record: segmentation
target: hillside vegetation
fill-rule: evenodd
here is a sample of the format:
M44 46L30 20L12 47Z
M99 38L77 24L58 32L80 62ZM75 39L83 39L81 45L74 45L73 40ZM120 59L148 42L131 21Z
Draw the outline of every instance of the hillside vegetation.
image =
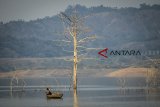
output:
M85 26L90 28L91 32L86 35L95 34L100 38L92 42L86 43L85 46L94 48L97 47L121 48L129 48L147 50L159 50L160 44L160 5L156 5L150 6L145 4L141 4L139 8L130 8L132 7L118 9L107 7L102 6L87 8L84 6L77 5L76 8L78 12L78 17L83 17L88 15L90 16L83 20ZM46 17L42 19L33 20L28 22L22 21L24 20L12 21L6 23L0 22L0 58L33 57L58 57L71 55L73 53L69 53L63 50L60 42L56 42L55 40L61 40L66 38L63 34L64 30L63 25L58 15L51 17ZM70 15L73 10L72 6L70 6L63 12ZM72 49L72 45L68 46L64 45L63 48L66 49ZM92 56L94 55L92 51ZM93 52L96 54L98 52ZM84 34L81 36L85 36Z
M68 62L64 61L61 57L68 58L72 58L73 53L65 51L66 50L72 51L73 47L73 44L68 45L63 42L56 41L58 40L66 40L70 35L64 36L64 28L61 19L57 15L50 17L46 17L42 19L32 20L27 22L22 20L15 21L11 21L7 23L0 22L0 72L4 72L13 71L19 69L48 69L67 68L72 69L72 62ZM91 48L98 48L121 49L135 49L145 51L159 51L159 54L152 55L150 58L154 57L155 59L159 59L160 55L160 20L160 5L151 5L141 4L139 8L128 7L126 8L118 8L104 7L103 5L95 7L87 8L84 6L76 5L77 12L79 17L89 16L83 20L84 26L89 27L90 30L91 31L85 34L81 34L80 36L85 37L85 36L94 34L98 37L95 41L88 42L82 45L83 46ZM148 67L151 65L151 61L142 56L138 57L132 57L115 56L104 59L96 54L101 50L92 50L85 55L88 57L94 58L97 60L84 60L78 64L78 68L94 68L98 69L105 68L116 68L127 67L131 65L142 67ZM63 12L68 15L71 15L74 7L70 6ZM147 62L144 65L143 60ZM86 54L86 51L82 52ZM55 59L59 57L61 59Z

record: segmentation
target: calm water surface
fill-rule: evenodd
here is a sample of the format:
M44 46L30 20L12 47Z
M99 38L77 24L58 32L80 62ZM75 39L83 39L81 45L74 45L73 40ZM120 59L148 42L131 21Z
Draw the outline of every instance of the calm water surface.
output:
M22 88L13 87L13 91L14 90L11 94L9 85L10 83L10 79L0 79L0 107L160 107L160 93L159 89L149 89L148 91L144 85L144 80L142 79L127 80L126 87L125 89L120 87L120 84L117 79L111 78L88 78L90 77L79 78L78 83L78 88L77 92L74 91L68 88L70 88L69 82L70 84L70 78L64 77L62 78L55 78L60 82L58 83L54 80L56 79L50 78L37 78L33 79L33 78L24 79L26 83L26 87L24 87L24 91L22 91ZM47 87L51 87L53 91L54 90L59 90L63 92L64 94L63 99L47 99L45 95L45 88ZM55 85L58 84L60 85Z

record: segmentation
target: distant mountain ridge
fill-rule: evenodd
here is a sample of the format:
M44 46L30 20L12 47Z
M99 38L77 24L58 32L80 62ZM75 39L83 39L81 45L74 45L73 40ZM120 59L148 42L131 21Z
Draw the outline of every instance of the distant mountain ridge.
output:
M86 26L90 27L92 34L96 34L100 38L92 42L87 43L86 46L95 48L96 47L107 47L115 49L124 48L128 48L148 50L160 50L160 9L160 5L156 5L150 6L145 4L141 4L139 8L134 8L132 7L116 9L117 8L104 7L103 5L95 7L87 8L84 6L76 5L77 13L78 11L79 16L83 16L90 15L84 22ZM39 19L27 22L21 20L17 21L11 21L7 23L3 24L1 21L0 26L0 58L8 58L31 57L55 57L68 56L72 54L67 52L63 51L63 47L67 50L67 46L61 47L59 42L55 42L55 40L61 40L66 38L59 32L63 32L64 30L62 23L59 17L57 15L52 17L46 17L42 19ZM70 15L73 10L73 6L69 6L64 13ZM88 54L93 56L97 54L97 51Z

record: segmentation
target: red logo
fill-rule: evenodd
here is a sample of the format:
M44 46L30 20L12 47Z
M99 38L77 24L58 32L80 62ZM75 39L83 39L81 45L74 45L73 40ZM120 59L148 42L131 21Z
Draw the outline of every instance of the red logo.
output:
M108 56L106 56L108 48L104 49L97 53L100 55L106 58L108 58Z

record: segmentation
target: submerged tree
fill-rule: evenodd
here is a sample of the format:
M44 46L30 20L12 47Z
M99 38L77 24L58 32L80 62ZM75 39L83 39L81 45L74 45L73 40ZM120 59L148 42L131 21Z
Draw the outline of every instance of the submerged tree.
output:
M84 28L83 21L86 17L78 17L77 11L75 10L70 16L66 14L61 12L60 15L59 15L63 23L64 27L65 34L67 34L70 36L66 38L69 40L62 40L63 43L65 43L65 45L72 45L73 43L73 51L69 51L69 52L73 52L73 59L70 60L73 61L74 65L73 63L73 89L77 89L77 63L82 60L80 59L85 59L84 56L86 55L85 52L92 49L93 48L88 48L82 45L86 42L94 39L97 37L94 35L88 36L84 36L86 32L89 32L89 28L85 27ZM66 49L65 51L67 51Z
M18 72L17 71L13 71L13 74L10 81L10 91L11 93L10 93L12 97L12 92L14 91L14 88L19 89L17 90L21 91L19 90L24 91L24 89L26 85L26 83L24 79L19 77L18 74ZM17 70L16 68L15 70Z
M160 77L159 67L158 67L154 65L155 66L152 65L150 69L151 70L147 70L147 73L146 77L147 75L146 79L146 83L148 87L152 87L157 88L158 87L160 83L160 80L159 75Z

